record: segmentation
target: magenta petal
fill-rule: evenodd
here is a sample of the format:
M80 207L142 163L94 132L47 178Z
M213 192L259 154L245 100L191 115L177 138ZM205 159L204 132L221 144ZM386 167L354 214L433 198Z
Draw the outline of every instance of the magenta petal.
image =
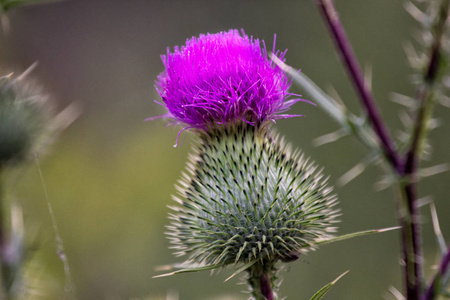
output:
M260 124L270 120L292 117L297 115L291 115L279 114L288 110L293 103L300 101L309 102L303 99L294 99L286 101L286 97L291 95L288 91L290 81L286 73L274 64L267 56L267 51L264 43L236 30L231 30L224 32L202 35L187 40L185 45L174 48L173 52L168 49L167 54L161 56L165 69L157 78L155 86L163 101L168 113L158 117L170 117L178 122L188 124L181 131L190 128L205 130L218 124L232 123L241 120L251 124ZM275 40L273 50L283 60L286 52L275 51Z

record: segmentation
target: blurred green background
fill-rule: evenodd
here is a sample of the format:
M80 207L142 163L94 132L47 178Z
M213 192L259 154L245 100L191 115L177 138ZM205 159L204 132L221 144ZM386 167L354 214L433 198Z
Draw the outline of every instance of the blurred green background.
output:
M173 0L169 1L143 0L115 1L109 0L78 0L15 9L9 14L10 34L1 36L1 63L5 68L23 70L36 61L40 63L34 74L54 97L56 108L61 109L75 101L83 106L83 115L61 135L41 162L42 170L69 261L78 299L179 299L183 300L220 299L246 299L246 285L237 285L243 278L222 283L231 273L228 269L212 277L208 272L154 279L155 267L181 260L171 255L164 234L168 210L175 184L183 170L194 136L190 133L181 147L173 148L179 128L169 127L161 120L142 122L146 118L164 113L164 109L152 101L160 99L153 86L154 80L163 67L159 57L167 48L183 44L187 38L202 33L239 28L271 45L276 32L278 49L288 48L287 63L301 70L326 90L336 89L343 100L355 113L359 113L358 101L338 59L313 0L288 1L258 0ZM280 293L290 299L308 299L321 287L345 271L351 270L327 295L327 299L387 299L390 285L401 289L398 232L390 232L327 245L289 265ZM337 0L336 4L361 65L372 68L374 93L393 135L398 135L400 107L390 101L392 91L414 96L414 88L410 83L410 72L402 46L416 34L417 25L403 9L404 0ZM70 299L72 294L64 292L64 267L56 254L53 230L36 164L32 164L9 190L23 205L27 230L39 244L34 258L40 278L36 299ZM332 183L364 157L367 150L351 137L316 149L311 140L337 129L337 125L317 107L299 102L291 112L307 116L279 121L276 128L296 147L300 148L326 169ZM395 226L395 190L375 191L374 184L383 174L378 168L372 167L348 185L336 188L343 214L339 232L346 233L367 229ZM448 185L450 177L448 173L421 181L420 196L432 195L438 209L444 235L450 231ZM448 134L449 124L444 125L432 132L433 156L424 167L450 161ZM436 260L437 253L428 206L423 206L423 239L428 275ZM443 121L449 118L449 109L438 109L436 113ZM292 91L302 94L294 85Z

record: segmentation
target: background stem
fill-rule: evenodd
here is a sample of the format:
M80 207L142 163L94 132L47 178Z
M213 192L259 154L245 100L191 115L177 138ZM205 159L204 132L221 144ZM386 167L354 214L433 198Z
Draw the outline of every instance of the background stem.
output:
M334 41L347 71L357 92L375 133L379 139L380 147L383 151L387 160L400 180L401 198L398 207L398 217L402 230L402 253L404 264L404 272L406 296L408 300L421 300L423 278L422 271L422 256L419 219L420 214L417 202L417 173L420 151L428 132L428 123L431 117L434 104L434 86L439 74L441 63L441 48L449 7L449 0L443 0L439 12L439 17L434 28L434 41L430 50L429 60L423 76L424 84L419 89L416 97L419 103L415 122L415 126L411 135L411 143L403 159L397 151L377 108L373 95L365 81L362 72L347 36L338 16L333 0L317 0L317 4Z
M391 138L376 106L374 98L372 93L364 78L363 74L351 46L344 29L339 19L336 9L332 0L317 0L317 3L324 19L327 25L348 73L363 105L375 132L379 139L384 153L391 165L397 170L401 170L401 163Z
M423 264L420 231L420 214L417 202L417 171L420 158L420 154L428 133L428 123L432 116L435 100L434 90L442 62L441 52L442 38L444 33L445 23L448 16L449 6L450 0L443 0L439 12L439 17L435 25L434 32L434 40L430 50L428 63L424 71L423 76L424 84L418 88L416 99L419 105L415 120L415 126L412 134L411 143L405 156L405 160L402 174L406 182L401 186L404 189L405 205L407 212L405 220L405 226L409 227L409 230L403 230L402 233L404 243L403 248L403 256L405 260L407 295L408 299L421 299L423 283ZM428 299L432 299L436 296L429 295Z

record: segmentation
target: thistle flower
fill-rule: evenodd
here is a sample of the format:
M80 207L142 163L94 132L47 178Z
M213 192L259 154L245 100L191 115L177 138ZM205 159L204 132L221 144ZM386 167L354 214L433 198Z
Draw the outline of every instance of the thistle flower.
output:
M267 57L267 52L264 43L262 49L259 40L247 36L244 32L240 34L236 29L225 32L202 35L187 40L186 45L175 48L172 54L169 48L166 55L161 56L166 70L159 75L155 85L164 103L159 103L167 108L168 113L159 117L170 117L177 123L183 123L187 125L184 129L192 128L205 130L217 124L230 124L239 120L252 124L261 124L266 122L296 116L283 114L293 103L303 100L298 98L285 101L286 97L295 95L288 92L290 82L286 74ZM273 49L274 53L283 61L286 51L280 52Z
M285 100L293 94L288 93L289 82L285 73L267 59L265 46L261 47L259 41L235 30L213 34L209 34L188 40L186 45L162 57L166 70L159 75L156 86L169 112L165 116L173 119L177 123L186 123L186 128L197 128L199 141L195 147L195 154L190 156L187 171L178 184L178 196L174 197L179 205L173 206L167 235L177 256L187 256L184 266L190 270L211 269L234 265L247 272L252 296L256 299L270 299L277 280L277 262L287 262L297 259L300 254L314 248L317 241L329 238L335 230L334 224L337 216L336 198L323 175L316 166L297 151L293 151L271 128L270 121L295 116L283 114L293 103L302 99ZM284 59L285 52L281 52L278 57Z

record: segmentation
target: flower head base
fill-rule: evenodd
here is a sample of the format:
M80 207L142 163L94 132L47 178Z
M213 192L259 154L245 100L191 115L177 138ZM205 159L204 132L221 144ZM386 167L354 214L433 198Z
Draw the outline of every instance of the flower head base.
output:
M260 41L247 36L244 32L240 33L236 30L214 34L201 35L187 40L186 44L180 48L175 47L173 54L168 48L167 55L161 56L166 69L158 77L156 81L156 88L163 100L168 112L164 117L170 117L177 123L186 123L188 128L207 130L217 124L231 124L240 120L253 125L275 120L295 116L282 114L289 109L291 105L301 99L284 100L293 94L288 93L290 82L286 74L268 59L265 45L261 48ZM277 54L283 61L286 51Z

